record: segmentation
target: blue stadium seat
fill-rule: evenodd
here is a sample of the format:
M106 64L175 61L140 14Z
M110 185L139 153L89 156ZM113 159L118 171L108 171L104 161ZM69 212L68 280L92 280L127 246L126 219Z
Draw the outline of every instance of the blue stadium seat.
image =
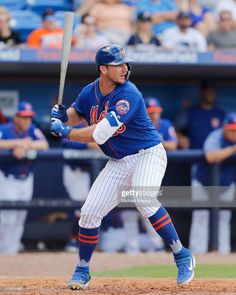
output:
M9 10L11 11L12 10L24 9L26 6L27 5L26 0L0 0L0 6L4 6L5 7Z
M60 27L63 27L64 25L64 16L66 11L65 11L59 10L61 11L56 11L53 15L57 20ZM74 28L80 24L80 17L79 15L75 15L74 20L74 26L73 26Z
M27 0L28 3L27 8L35 12L40 15L42 15L46 9L50 8L55 11L62 10L69 10L72 8L70 3L66 0Z
M26 42L28 36L34 29L39 28L40 28L42 24L42 20L40 16L37 14L31 11L25 10L17 10L15 11L11 11L12 20L11 21L11 28L15 31L19 33L23 42Z

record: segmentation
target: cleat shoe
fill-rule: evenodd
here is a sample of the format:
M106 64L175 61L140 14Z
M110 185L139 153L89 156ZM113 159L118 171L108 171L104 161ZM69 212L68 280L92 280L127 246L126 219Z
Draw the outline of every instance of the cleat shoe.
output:
M180 286L190 283L193 279L194 277L195 259L194 257L188 249L184 248L178 253L173 255L178 269L177 284Z
M84 289L88 287L91 277L89 273L89 267L81 267L77 266L75 271L71 278L67 283L67 285L70 289L75 290Z

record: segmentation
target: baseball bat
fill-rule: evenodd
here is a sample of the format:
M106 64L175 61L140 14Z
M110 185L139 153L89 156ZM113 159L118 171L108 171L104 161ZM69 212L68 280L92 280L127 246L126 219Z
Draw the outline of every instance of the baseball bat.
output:
M71 45L73 27L74 13L72 12L66 12L65 14L64 27L62 45L61 55L60 74L60 83L59 88L58 103L59 107L62 104L64 89L66 75L68 63L69 62Z

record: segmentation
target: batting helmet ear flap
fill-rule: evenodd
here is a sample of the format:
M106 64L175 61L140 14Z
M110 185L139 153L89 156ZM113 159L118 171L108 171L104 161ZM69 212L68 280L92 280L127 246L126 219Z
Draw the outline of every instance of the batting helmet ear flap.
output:
M125 78L127 79L125 80L128 80L130 76L131 72L131 67L130 63L126 63L128 70Z

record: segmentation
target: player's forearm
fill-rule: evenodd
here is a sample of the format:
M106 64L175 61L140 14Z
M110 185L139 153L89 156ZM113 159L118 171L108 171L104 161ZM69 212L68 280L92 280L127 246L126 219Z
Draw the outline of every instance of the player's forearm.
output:
M10 149L14 149L17 145L19 141L20 140L14 139L10 139L8 140L0 140L0 149L4 149L5 150Z
M236 145L232 146L230 146L225 148L219 149L215 151L210 152L206 154L206 159L208 163L212 164L219 163L234 155L236 152Z
M75 126L83 122L84 120L84 118L79 115L73 107L71 107L67 109L68 121L64 122L67 124L65 125L71 126Z
M71 132L70 130L69 139L72 140L82 142L94 142L93 135L94 130L96 126L96 124L91 126L79 129L72 128Z
M48 142L45 140L35 140L37 141L32 141L30 145L29 149L38 150L47 150L49 147Z

